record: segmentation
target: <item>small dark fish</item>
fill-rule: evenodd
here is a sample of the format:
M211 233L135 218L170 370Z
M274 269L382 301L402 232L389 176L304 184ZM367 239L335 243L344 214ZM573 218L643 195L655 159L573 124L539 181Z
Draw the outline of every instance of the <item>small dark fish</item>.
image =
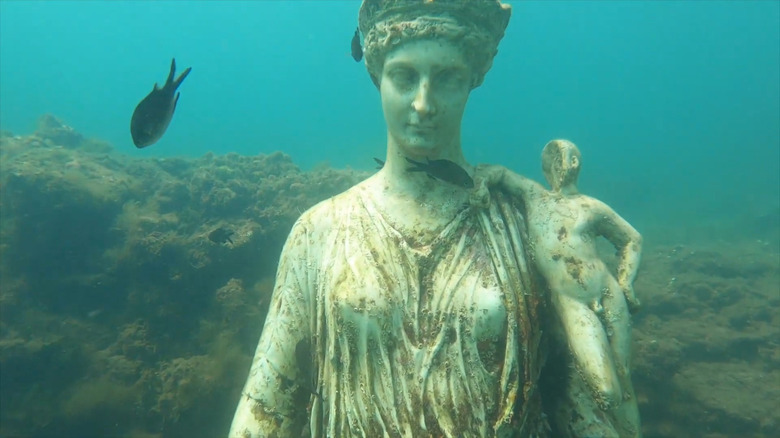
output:
M229 242L232 246L233 242L231 236L235 234L233 231L225 227L220 227L210 232L208 236L209 240L217 244L223 244Z
M356 62L360 62L363 56L363 50L361 46L360 37L360 33L359 28L357 28L352 39L351 44L351 54L353 58Z
M377 164L376 170L381 169L384 167L384 161L378 158L374 157L374 160Z
M175 67L175 59L172 59L169 75L163 87L159 88L156 82L152 91L135 108L131 121L131 133L133 141L137 148L141 148L152 145L162 137L171 121L180 93L175 92L191 70L191 67L186 69L174 81Z
M441 180L460 187L467 188L473 188L474 184L473 180L465 170L457 164L449 160L444 159L432 160L428 159L426 163L418 162L407 157L406 160L414 166L406 169L410 172L426 172L429 177Z

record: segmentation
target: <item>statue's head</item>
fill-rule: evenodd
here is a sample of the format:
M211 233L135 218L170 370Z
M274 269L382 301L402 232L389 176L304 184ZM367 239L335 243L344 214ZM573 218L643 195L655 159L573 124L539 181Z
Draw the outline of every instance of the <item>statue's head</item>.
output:
M558 191L565 187L570 186L575 187L581 167L581 153L574 143L567 140L557 139L547 143L543 149L542 154L542 169L545 177L553 190Z
M424 39L435 39L446 40L459 48L471 70L470 89L475 88L481 84L497 52L498 43L503 36L511 14L511 7L496 0L364 0L361 6L359 16L359 28L364 37L364 51L366 66L373 82L379 88L386 56L396 48L410 41Z
M460 152L460 125L470 91L481 83L490 66L509 19L511 9L497 0L364 0L360 10L359 25L364 37L364 52L366 65L372 80L379 90L388 129L389 147L408 157L420 159L442 157L457 159Z

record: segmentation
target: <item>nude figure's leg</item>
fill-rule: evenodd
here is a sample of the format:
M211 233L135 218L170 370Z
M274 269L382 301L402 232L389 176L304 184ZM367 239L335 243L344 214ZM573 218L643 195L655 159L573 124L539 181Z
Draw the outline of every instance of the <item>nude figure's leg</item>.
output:
M615 279L610 276L608 280L609 290L603 297L604 319L609 337L618 376L622 390L622 404L610 414L613 418L613 422L621 437L641 437L641 430L638 409L631 379L630 368L631 340L631 333L630 314L627 301Z
M594 397L602 409L608 410L617 406L621 403L622 393L613 358L613 351L602 323L598 316L591 310L587 304L558 291L552 291L552 301L561 319L575 364Z

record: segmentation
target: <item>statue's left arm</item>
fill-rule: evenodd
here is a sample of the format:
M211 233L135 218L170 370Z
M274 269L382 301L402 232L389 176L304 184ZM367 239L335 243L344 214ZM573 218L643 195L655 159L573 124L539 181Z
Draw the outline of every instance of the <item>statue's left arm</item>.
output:
M596 232L612 243L618 252L617 281L624 294L632 313L639 309L641 304L634 292L633 286L640 264L642 244L642 238L639 232L607 205L598 201L599 207L596 212L600 217L596 226Z

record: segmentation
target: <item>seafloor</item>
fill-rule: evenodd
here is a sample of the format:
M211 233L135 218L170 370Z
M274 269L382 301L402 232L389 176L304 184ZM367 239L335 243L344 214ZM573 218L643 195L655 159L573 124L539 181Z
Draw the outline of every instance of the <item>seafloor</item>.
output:
M199 158L133 158L113 151L109 144L84 137L51 116L43 116L35 133L27 137L0 132L0 436L218 437L227 431L264 320L280 248L296 216L314 203L344 190L367 175L359 171L322 168L304 173L283 153L256 156L210 155ZM747 225L743 238L713 239L705 244L685 241L665 246L646 239L643 262L636 289L645 306L634 318L634 379L646 437L778 437L780 431L780 213L771 211ZM230 240L208 238L211 232L222 227L234 232Z

